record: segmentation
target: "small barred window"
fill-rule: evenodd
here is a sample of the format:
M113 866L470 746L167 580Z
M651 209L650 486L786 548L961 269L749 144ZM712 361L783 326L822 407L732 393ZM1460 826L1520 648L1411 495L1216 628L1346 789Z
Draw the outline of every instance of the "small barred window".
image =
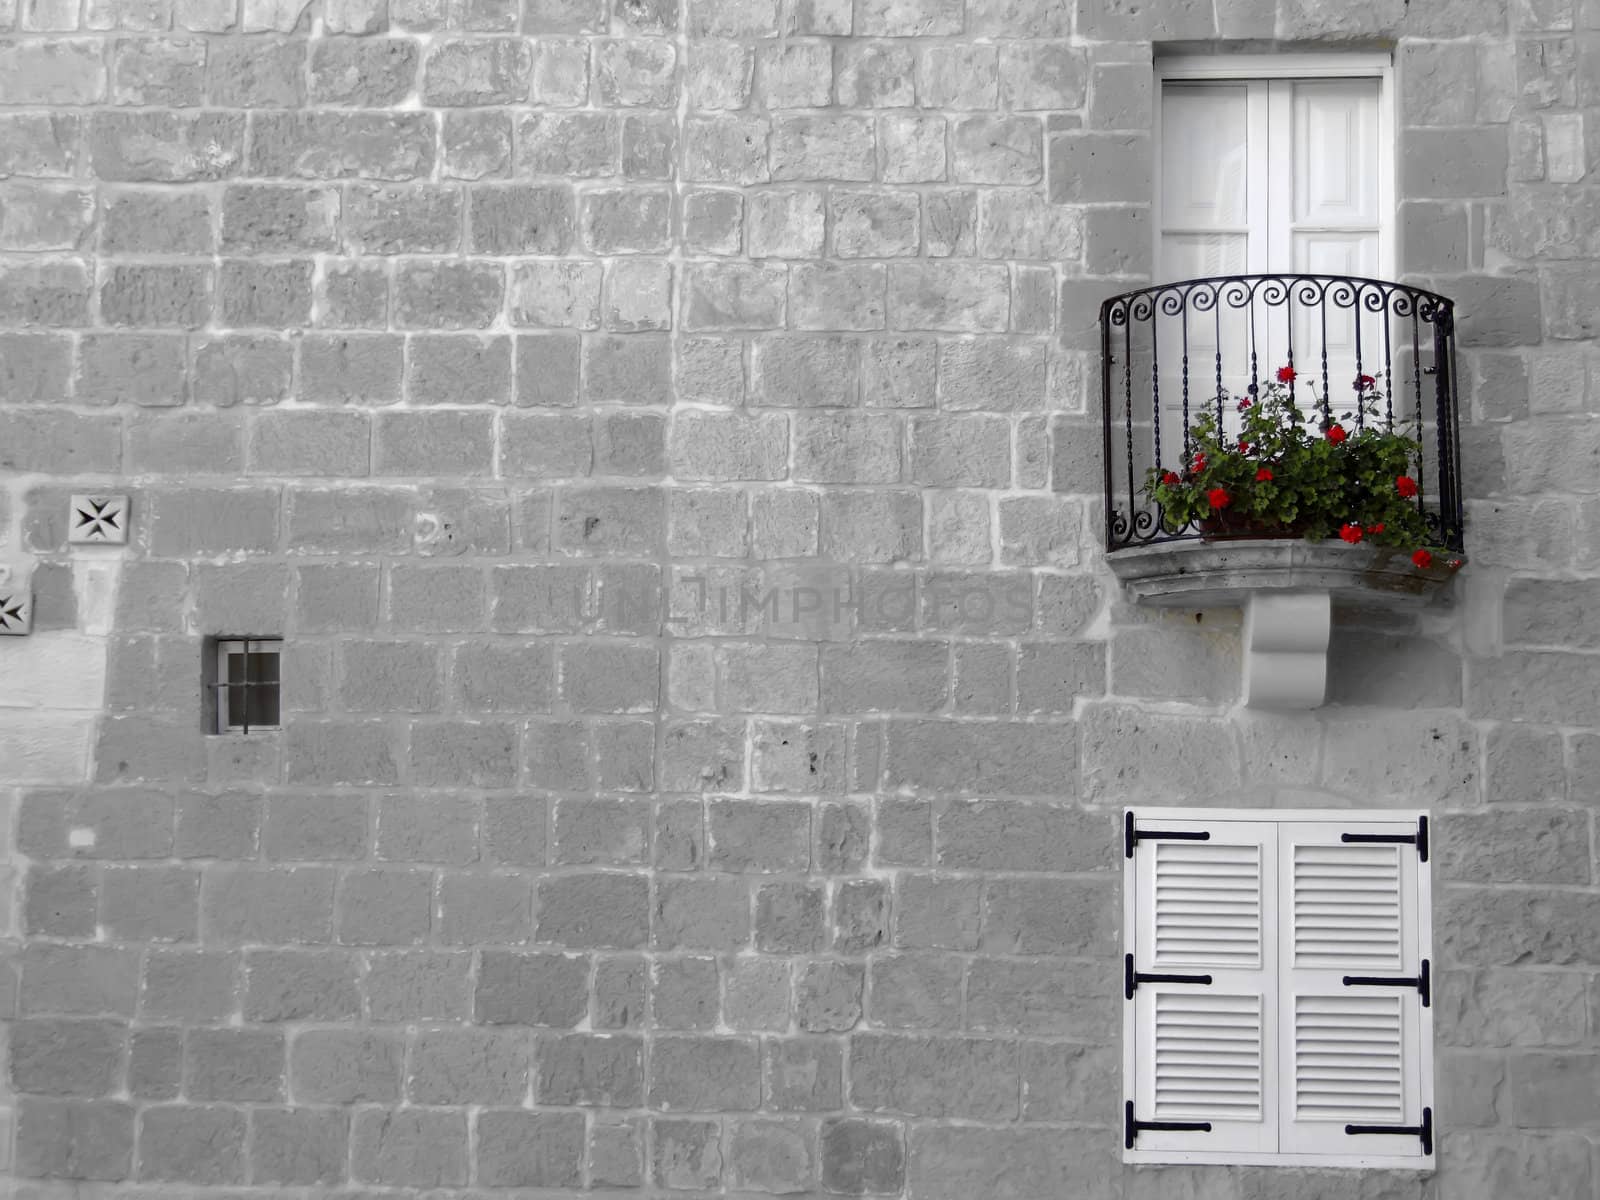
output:
M276 728L280 724L281 639L218 637L210 640L206 702L209 732L218 734Z

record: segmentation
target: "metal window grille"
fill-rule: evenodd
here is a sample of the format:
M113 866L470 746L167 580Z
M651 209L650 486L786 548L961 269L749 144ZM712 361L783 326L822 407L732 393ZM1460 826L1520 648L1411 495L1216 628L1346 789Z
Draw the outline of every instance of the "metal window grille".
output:
M242 732L279 727L281 711L281 638L219 637L213 640L210 667L208 707L215 715L211 730L216 733Z

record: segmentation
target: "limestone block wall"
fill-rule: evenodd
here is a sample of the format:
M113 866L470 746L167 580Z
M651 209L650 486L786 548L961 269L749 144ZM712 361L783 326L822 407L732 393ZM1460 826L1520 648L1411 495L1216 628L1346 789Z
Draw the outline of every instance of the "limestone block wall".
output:
M1600 7L1583 0L491 0L0 0L0 562L32 577L37 632L0 642L0 811L5 811L3 1166L25 1198L555 1195L864 1195L922 1200L1592 1197L1600 1177L1600 922L1592 824L1600 783L1600 390L1593 339L1600 330ZM1237 615L1154 616L1123 605L1100 558L1097 302L1148 278L1153 52L1242 47L1395 48L1403 270L1460 303L1470 564L1449 604L1409 621L1347 613L1335 634L1330 706L1300 718L1240 711ZM1119 1165L1118 815L1124 803L1419 807L1435 811L1440 1170L1436 1176ZM218 633L285 636L283 729L233 737L201 733L201 639ZM132 495L131 545L68 548L66 498L99 488Z

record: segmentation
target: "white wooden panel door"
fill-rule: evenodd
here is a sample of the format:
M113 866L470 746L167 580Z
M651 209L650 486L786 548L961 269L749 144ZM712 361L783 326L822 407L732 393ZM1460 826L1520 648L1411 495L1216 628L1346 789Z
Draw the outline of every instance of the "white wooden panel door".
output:
M1156 278L1167 281L1249 273L1300 273L1376 278L1384 274L1390 186L1382 80L1371 75L1343 78L1166 80L1161 90ZM1292 359L1300 374L1296 392L1308 413L1325 399L1335 417L1354 408L1358 375L1374 374L1383 357L1385 319L1354 304L1302 305L1297 295L1288 306L1205 311L1190 303L1184 313L1156 321L1163 447L1181 446L1185 400L1190 418L1217 399L1219 366L1222 390L1235 398L1249 385L1252 353L1262 382ZM1236 424L1232 403L1221 404L1224 426ZM1165 465L1177 465L1178 453L1170 452Z
M1134 994L1134 1103L1140 1121L1210 1122L1209 1131L1141 1131L1139 1150L1260 1153L1276 1149L1273 1073L1276 1065L1276 973L1278 942L1267 924L1276 889L1275 829L1267 823L1161 821L1164 830L1210 834L1208 841L1153 839L1138 842L1133 866L1136 920L1129 950L1138 973L1205 975L1210 983L1140 982Z
M1263 149L1251 145L1252 95L1249 83L1169 84L1162 92L1160 177L1161 181L1159 279L1178 279L1243 272L1250 269L1250 238L1254 205L1261 205L1251 186L1251 153Z
M1294 192L1292 218L1295 229L1327 228L1371 233L1373 262L1376 266L1376 234L1381 223L1379 214L1378 85L1376 78L1308 81L1282 81L1277 86L1288 89L1294 133Z
M1267 197L1257 185L1266 158L1267 94L1255 84L1243 81L1222 83L1169 83L1162 89L1157 280L1174 281L1242 274L1265 269ZM1188 299L1177 311L1157 318L1154 331L1162 416L1162 446L1171 448L1163 465L1180 467L1185 413L1190 422L1204 409L1216 406L1218 391L1218 348L1222 348L1222 391L1237 395L1249 382L1237 349L1249 338L1248 314L1221 306L1207 308ZM1230 419L1232 405L1222 404L1224 419Z
M1275 126L1289 128L1289 173L1275 172L1276 192L1288 188L1287 196L1274 195L1269 236L1274 270L1374 278L1380 273L1382 219L1379 80L1354 79L1273 82L1271 111ZM1382 316L1329 303L1315 312L1299 310L1294 331L1295 359L1307 379L1319 392L1326 386L1329 403L1336 416L1352 405L1357 375L1372 372L1374 363L1381 360ZM1287 357L1287 346L1276 357Z
M1347 1133L1347 1125L1420 1126L1424 1104L1432 1104L1425 1046L1430 1032L1419 989L1413 986L1345 984L1347 978L1413 979L1421 974L1419 862L1416 846L1404 843L1349 843L1344 834L1415 834L1415 822L1343 822L1282 824L1278 831L1280 995L1279 1000L1279 1151L1294 1153L1424 1157L1419 1136Z

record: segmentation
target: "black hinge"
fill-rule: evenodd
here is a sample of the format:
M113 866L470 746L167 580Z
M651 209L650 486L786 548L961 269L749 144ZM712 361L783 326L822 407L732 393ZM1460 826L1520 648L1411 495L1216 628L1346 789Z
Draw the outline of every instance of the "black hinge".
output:
M1350 1135L1370 1134L1416 1136L1420 1138L1424 1155L1433 1155L1433 1129L1431 1107L1424 1107L1422 1111L1422 1120L1420 1125L1412 1126L1369 1125L1346 1124L1345 1132Z
M1145 1130L1156 1131L1191 1132L1210 1132L1213 1124L1203 1121L1192 1122L1182 1121L1140 1121L1136 1119L1134 1103L1130 1100L1125 1103L1125 1149L1130 1150L1134 1149L1138 1133Z
M1419 974L1413 977L1343 976L1344 986L1368 986L1415 987L1419 992L1422 1005L1428 1008L1431 1004L1431 985L1430 964L1428 959L1423 959Z
M1136 829L1134 815L1130 812L1126 812L1124 824L1125 844L1125 857L1133 858L1138 841L1159 839L1172 840L1209 841L1211 834L1206 832L1148 830Z
M1418 820L1418 828L1416 834L1358 834L1346 833L1341 836L1342 843L1385 843L1414 844L1417 848L1420 862L1427 862L1429 857L1429 833L1427 816L1420 816Z
M1137 972L1134 966L1134 955L1130 953L1125 955L1125 998L1131 1000L1139 983L1181 983L1209 985L1214 981L1210 974L1188 975L1182 974Z

